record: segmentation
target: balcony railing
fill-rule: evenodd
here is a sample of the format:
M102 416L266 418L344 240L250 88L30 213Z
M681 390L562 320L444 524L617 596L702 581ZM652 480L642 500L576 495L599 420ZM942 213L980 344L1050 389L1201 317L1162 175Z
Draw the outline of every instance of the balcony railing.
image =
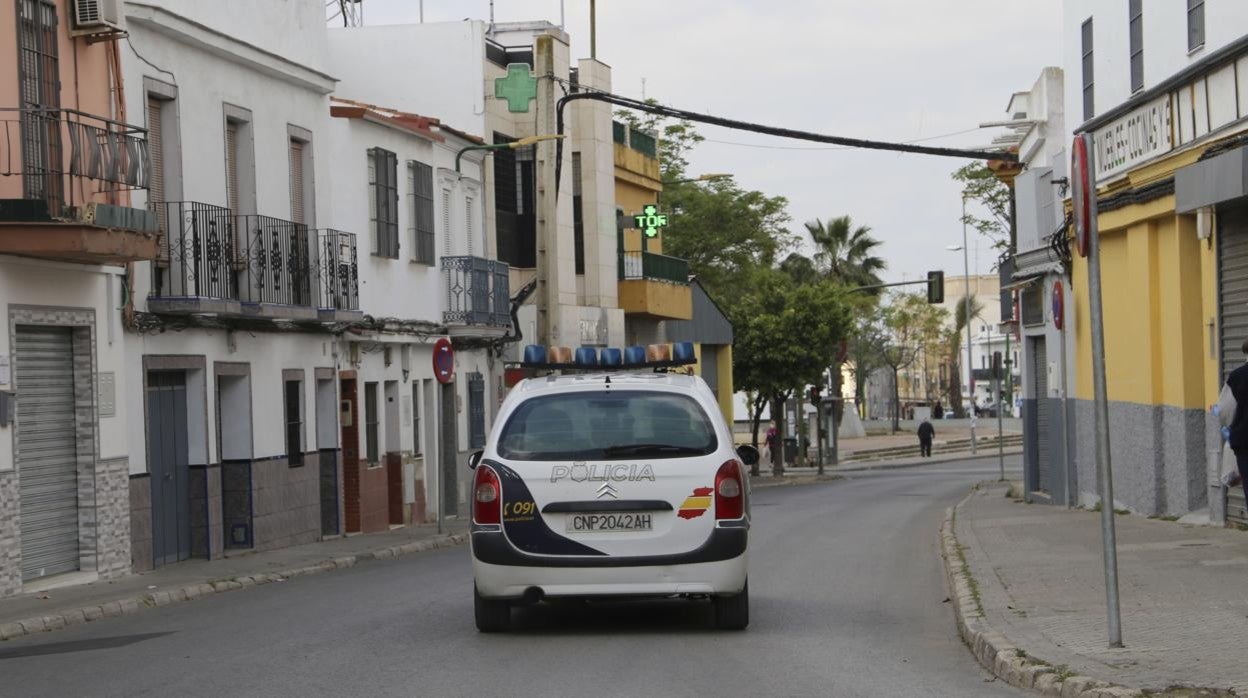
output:
M96 199L96 195L104 192L147 188L150 175L150 161L145 129L71 109L17 108L0 108L0 122L3 132L0 142L0 176L20 175L22 179L22 199L46 202L46 215L59 218L66 216L68 207L79 207Z
M486 327L507 327L510 323L509 266L504 262L471 256L447 256L442 258L442 266L447 296L447 304L443 316L444 323L450 325L466 325Z
M319 307L340 310L359 310L358 273L356 235L330 229L320 230L318 235L319 251L319 280L318 287L320 291Z
M619 252L619 280L651 280L666 281L683 285L687 285L689 281L689 266L686 260L654 253L639 251Z
M203 299L349 310L358 309L358 272L355 235L335 230L310 231L306 225L262 215L236 215L228 208L195 202L166 202L161 213L166 235L159 258L154 262L151 297L165 299Z

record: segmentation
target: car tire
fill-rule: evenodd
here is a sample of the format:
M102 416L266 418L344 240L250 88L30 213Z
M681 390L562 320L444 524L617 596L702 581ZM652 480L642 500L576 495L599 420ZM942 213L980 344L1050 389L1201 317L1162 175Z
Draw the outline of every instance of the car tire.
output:
M730 596L716 596L712 600L715 627L722 630L743 630L749 625L749 599L748 580L741 592Z
M474 584L474 611L476 627L480 632L487 633L503 632L509 629L511 620L511 606L507 601L488 599L481 596Z

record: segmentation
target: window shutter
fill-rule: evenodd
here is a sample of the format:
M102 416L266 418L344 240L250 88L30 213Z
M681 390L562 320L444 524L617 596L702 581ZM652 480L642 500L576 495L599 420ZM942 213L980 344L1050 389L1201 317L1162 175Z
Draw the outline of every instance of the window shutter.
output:
M238 158L238 123L232 122L227 122L225 136L227 205L234 214L238 215L239 201Z
M167 223L167 214L165 204L165 188L162 119L162 101L150 95L147 100L147 123L148 131L147 138L150 162L148 208L156 213L161 230L159 260L168 260L169 243L168 238L170 233Z
M474 199L471 197L465 197L465 229L467 241L467 254L472 257L475 253L474 246L475 229L474 231Z
M449 256L453 255L457 252L452 243L453 239L451 229L451 191L448 189L442 189L442 218L443 256Z
M304 203L304 150L305 144L295 139L290 139L289 153L291 216L291 221L302 224L306 222Z
M412 180L411 188L413 199L414 258L418 261L429 265L436 264L435 245L433 187L432 166L416 161L411 161L409 170Z
M386 152L387 200L387 226L389 235L390 251L390 256L397 259L399 257L400 245L398 230L398 204L397 181L397 155L392 152Z

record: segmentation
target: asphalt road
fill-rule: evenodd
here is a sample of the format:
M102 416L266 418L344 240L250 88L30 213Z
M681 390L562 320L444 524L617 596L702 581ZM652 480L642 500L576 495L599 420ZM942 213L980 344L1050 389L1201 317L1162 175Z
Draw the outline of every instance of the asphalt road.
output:
M832 483L756 490L751 556L751 627L738 633L711 631L709 604L678 601L521 609L511 635L481 635L473 627L470 568L467 548L432 552L236 592L0 644L0 696L158 695L162 696L311 695L500 696L995 696L1020 694L988 676L960 643L945 592L936 542L940 516L976 481L997 476L995 460L858 474Z

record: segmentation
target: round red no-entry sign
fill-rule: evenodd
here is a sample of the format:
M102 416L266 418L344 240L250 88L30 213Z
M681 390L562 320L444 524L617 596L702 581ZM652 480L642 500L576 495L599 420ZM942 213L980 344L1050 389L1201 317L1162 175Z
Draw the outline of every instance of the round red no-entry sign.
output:
M1064 295L1063 284L1059 279L1054 282L1052 293L1052 309L1054 326L1058 331L1063 330L1064 324Z
M1095 223L1092 219L1094 210L1095 184L1092 177L1089 153L1092 139L1090 134L1076 134L1072 143L1071 168L1071 177L1073 212L1076 231L1076 247L1080 256L1087 256L1092 229Z
M435 377L439 382L444 384L452 382L454 378L454 352L450 341L445 338L440 338L435 342L432 361Z

